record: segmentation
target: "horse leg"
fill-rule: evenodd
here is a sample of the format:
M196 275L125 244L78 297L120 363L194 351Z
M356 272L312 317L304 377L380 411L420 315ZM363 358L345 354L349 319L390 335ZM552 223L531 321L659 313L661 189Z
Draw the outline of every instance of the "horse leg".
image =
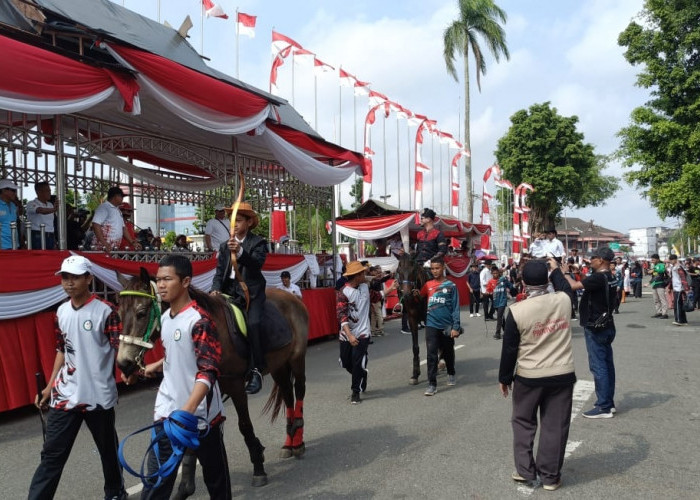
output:
M305 372L305 359L303 355L300 358L292 361L292 370L294 378L294 395L296 399L294 412L293 438L292 443L294 456L300 458L305 452L305 446L303 438L304 425L303 412L303 407L306 387L305 386L306 379Z
M291 371L288 366L284 366L274 373L273 377L277 386L272 392L278 391L277 397L281 397L285 404L286 432L285 442L280 451L279 457L283 459L293 457L294 437L296 431L295 422L295 412L294 397L292 389Z
M234 381L234 389L230 394L236 410L238 418L238 427L248 449L250 457L254 470L252 485L256 487L263 486L269 482L264 467L264 452L265 448L255 435L253 425L249 413L247 397L244 387L244 380L241 378Z
M195 453L188 448L182 459L182 476L177 491L173 497L176 500L184 500L195 493L195 476L197 460Z

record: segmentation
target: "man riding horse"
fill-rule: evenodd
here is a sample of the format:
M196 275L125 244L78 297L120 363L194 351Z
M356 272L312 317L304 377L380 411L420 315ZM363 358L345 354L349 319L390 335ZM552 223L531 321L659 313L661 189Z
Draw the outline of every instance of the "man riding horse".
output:
M266 281L261 271L267 256L268 248L267 241L262 237L249 232L259 224L259 217L250 204L243 201L238 208L230 239L219 246L217 265L211 291L211 295L225 294L231 297L231 301L244 310L246 305L246 287L249 294L249 304L247 312L247 336L251 351L252 365L246 387L247 394L255 394L261 390L265 359L260 339L260 325L266 297L265 293ZM236 269L231 261L234 254L240 276L235 275Z

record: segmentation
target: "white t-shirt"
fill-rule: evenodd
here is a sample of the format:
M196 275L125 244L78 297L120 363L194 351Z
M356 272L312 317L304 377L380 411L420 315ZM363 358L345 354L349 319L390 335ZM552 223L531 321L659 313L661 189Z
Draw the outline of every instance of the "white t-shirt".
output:
M562 243L559 239L555 238L551 240L551 241L547 239L543 240L544 242L543 248L544 246L545 256L551 253L555 257L561 257L565 255L565 251Z
M491 270L489 266L485 266L480 273L480 285L481 293L484 294L486 293L486 289L488 282L492 279L492 275Z
M56 377L51 393L50 406L55 409L66 410L77 408L92 410L98 405L105 409L113 408L117 402L117 388L114 376L115 348L118 344L119 329L113 327L121 325L118 315L113 305L93 296L80 309L75 309L69 299L59 307L56 314L56 325L59 348L65 354L65 360ZM112 328L106 328L110 324Z
M529 251L530 255L534 258L542 258L546 256L546 240L542 239L534 239L531 244Z
M218 250L221 244L229 239L230 235L230 221L226 218L221 219L213 218L207 222L205 229L205 235L209 235L211 239L212 250Z
M31 221L32 225L31 229L34 231L40 231L40 225L44 224L46 233L54 233L54 213L44 214L37 213L37 208L44 208L53 209L54 205L49 202L44 203L37 198L27 203L26 208L26 213L29 220Z
M161 339L165 352L165 358L163 366L163 379L159 388L154 411L154 422L167 417L174 411L182 408L187 401L197 381L207 384L210 388L210 397L205 397L195 411L195 416L204 417L210 422L223 411L223 404L218 382L214 381L213 386L207 378L201 376L193 336L193 330L197 322L208 317L203 314L193 301L174 317L170 317L170 308L162 314L161 321Z
M121 243L124 230L124 219L119 208L108 201L104 201L96 210L93 219L93 223L97 223L101 226L106 241L114 247L118 247Z
M342 292L347 298L349 307L347 324L349 325L352 334L357 338L369 337L371 332L369 316L369 308L370 304L369 289L367 283L362 283L356 288L347 285L343 287ZM340 331L340 338L347 342L347 338L342 328L345 323L342 323Z
M290 283L290 287L286 287L282 284L277 285L277 288L283 290L296 296L300 298L302 298L302 294L300 289L299 286L294 283Z

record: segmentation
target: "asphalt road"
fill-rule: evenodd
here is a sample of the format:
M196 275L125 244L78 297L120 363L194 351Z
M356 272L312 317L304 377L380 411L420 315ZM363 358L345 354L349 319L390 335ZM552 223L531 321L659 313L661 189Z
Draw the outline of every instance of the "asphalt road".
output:
M554 493L518 486L509 479L513 469L510 424L511 400L504 400L497 389L497 374L501 343L491 338L495 325L461 312L466 332L457 342L457 386L447 388L444 373L438 380L438 395L425 398L425 365L419 386L408 386L411 365L410 337L400 334L398 321L387 322L387 335L376 339L370 347L369 386L361 405L349 405L350 376L338 366L336 340L316 342L309 347L307 359L308 385L305 407L306 455L301 459L279 459L276 454L284 439L284 420L271 425L260 413L271 384L267 376L263 392L251 399L251 410L258 435L266 447L268 485L258 489L251 486L252 465L237 429L234 408L229 404L225 439L229 457L234 496L246 498L381 499L422 498L534 498L677 499L700 498L700 454L698 448L700 429L700 312L689 313L690 327L673 327L669 321L648 318L653 313L650 296L624 304L616 318L618 333L614 346L617 375L617 417L607 420L587 420L580 416L594 401L582 329L574 327L576 373L579 379L574 402L574 415L561 489ZM39 456L42 439L37 411L28 408L0 415L0 498L15 499L24 498ZM101 498L102 480L99 458L89 433L84 426L75 445L59 486L57 499ZM117 425L120 438L150 422L156 387L149 385L122 391L117 411ZM134 440L129 455L138 467L138 450L146 447L146 440ZM138 481L125 473L125 482L137 498ZM208 498L198 473L196 498ZM421 353L424 360L424 343L421 339Z

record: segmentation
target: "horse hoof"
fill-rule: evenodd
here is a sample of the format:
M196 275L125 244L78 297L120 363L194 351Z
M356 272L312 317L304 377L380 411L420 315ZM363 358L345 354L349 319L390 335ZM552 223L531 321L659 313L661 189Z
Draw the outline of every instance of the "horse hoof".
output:
M293 448L292 452L293 456L299 459L300 458L305 454L305 445L303 444L299 446L294 448Z
M268 478L266 474L265 475L261 475L253 476L252 482L252 486L255 487L259 487L264 486L269 483L268 482Z
M409 384L412 385L417 385L418 383L418 379L416 378L412 378L409 380Z
M290 448L284 447L280 449L279 458L284 459L291 458L293 454L292 450Z

